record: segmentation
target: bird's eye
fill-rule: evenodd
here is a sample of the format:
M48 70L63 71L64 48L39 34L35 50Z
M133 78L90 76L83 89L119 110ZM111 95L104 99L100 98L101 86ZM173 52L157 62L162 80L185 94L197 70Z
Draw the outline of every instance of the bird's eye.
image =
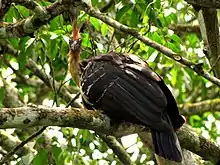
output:
M73 42L73 40L71 39L69 39L69 44L70 46Z

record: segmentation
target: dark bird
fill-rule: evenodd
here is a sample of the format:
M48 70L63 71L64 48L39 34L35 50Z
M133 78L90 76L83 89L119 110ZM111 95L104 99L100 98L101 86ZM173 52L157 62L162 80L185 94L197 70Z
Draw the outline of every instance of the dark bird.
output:
M170 160L181 162L182 158L181 150L175 131L181 127L185 121L183 117L179 113L176 102L170 91L160 76L156 73L148 66L147 62L134 55L125 55L114 53L105 54L93 57L84 61L80 62L81 44L81 40L79 32L79 28L75 22L73 25L72 39L70 40L69 63L69 69L73 79L82 90L83 96L83 102L86 108L92 110L92 109L101 110L105 113L112 119L116 121L125 121L145 125L151 129L154 148L156 154Z

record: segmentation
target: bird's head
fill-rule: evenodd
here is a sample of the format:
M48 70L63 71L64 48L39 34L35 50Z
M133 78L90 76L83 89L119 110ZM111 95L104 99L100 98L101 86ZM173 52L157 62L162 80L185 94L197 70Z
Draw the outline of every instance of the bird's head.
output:
M81 51L81 47L82 41L80 37L79 39L75 39L75 40L70 39L69 42L70 50L73 52L80 52Z
M73 20L72 28L72 32L69 42L70 50L73 52L80 52L81 50L81 46L82 42L80 32L81 27L82 27L78 22L77 18L78 14L79 13L75 11L74 13Z

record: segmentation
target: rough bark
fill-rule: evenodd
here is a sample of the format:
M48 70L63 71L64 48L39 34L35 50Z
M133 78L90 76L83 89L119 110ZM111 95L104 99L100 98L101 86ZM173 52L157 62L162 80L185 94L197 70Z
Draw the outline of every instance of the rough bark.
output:
M174 52L170 49L163 46L155 42L144 36L135 29L123 25L109 17L101 13L97 10L80 1L68 0L65 0L61 1L57 1L46 9L49 14L49 18L47 14L46 16L45 14L45 20L41 21L39 17L35 16L29 17L19 22L7 25L0 25L0 38L16 37L28 35L32 33L41 26L45 24L50 20L63 12L73 5L80 9L84 11L91 16L95 17L101 20L107 24L121 31L131 35L138 39L147 45L151 46L152 47L161 52L168 57L188 67L201 76L212 82L217 85L220 86L220 80L209 73L203 69L201 64L198 64L194 63L180 55Z
M217 10L214 8L204 8L202 9L204 21L206 29L206 34L208 39L208 43L209 49L207 57L209 59L211 66L211 68L214 72L216 76L216 77L220 78L220 44L219 27L217 15Z
M213 8L220 8L220 1L218 0L184 0L190 4L195 5L197 5L202 7Z
M200 102L192 103L188 103L180 105L178 105L178 106L180 110L181 114L189 116L196 114L201 114L205 112L211 112L220 111L220 100L219 98L215 98L217 99L205 100Z
M92 111L83 109L71 108L58 108L36 107L23 107L19 108L0 108L0 128L23 128L37 126L54 126L75 127L83 129L89 129L93 130L97 132L116 136L117 137L134 133L137 133L147 129L142 126L134 125L130 123L124 123L120 124L114 123L106 116L102 114L98 111ZM210 160L214 162L219 161L220 157L220 147L215 143L208 140L194 132L191 127L185 124L177 133L179 139L182 147L187 149L201 156L206 160Z

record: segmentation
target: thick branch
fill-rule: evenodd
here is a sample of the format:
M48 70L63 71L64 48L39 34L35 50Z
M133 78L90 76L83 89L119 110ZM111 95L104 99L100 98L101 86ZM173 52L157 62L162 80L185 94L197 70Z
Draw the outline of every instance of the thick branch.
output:
M212 68L216 76L216 77L220 78L220 41L219 28L217 14L217 10L214 8L202 8L202 14L204 21L200 22L200 24L202 23L206 24L204 25L206 30L204 31L201 30L202 33L206 32L202 35L207 37L207 44L208 52L207 57L209 60Z
M190 4L195 5L197 5L202 7L213 8L220 8L220 0L184 0Z
M18 94L15 90L15 89L10 86L4 79L2 79L4 87L4 91L5 90L3 103L5 107L9 107L11 108L15 107L24 106L24 104L21 100ZM17 136L14 136L10 135L3 130L1 130L0 133L0 146L9 153L10 152L12 151L14 147L20 144L21 142ZM18 154L20 158L21 157L31 152L35 151L28 146L24 146L23 145L22 150L16 150L16 154ZM23 136L23 132L20 129L18 130L19 129L15 130L14 134L18 133L21 136ZM27 128L23 130L26 133L32 131L34 131L35 130L31 128ZM7 161L10 160L10 157L7 157L8 153L7 155L3 156L8 158L7 159Z
M89 129L94 130L101 133L110 134L116 136L121 136L126 135L137 132L143 130L143 126L138 126L136 127L129 123L123 124L122 125L112 124L109 118L97 111L91 111L83 109L71 108L59 108L37 107L21 107L19 108L0 108L0 128L23 128L37 126L54 126L75 127L83 129Z
M215 143L204 138L205 137L200 136L192 130L193 129L186 125L183 127L181 127L180 131L177 131L177 133L181 146L185 147L184 148L189 150L197 154L202 157L203 157L204 160L210 160L215 162L215 163L219 161L220 159L220 146L219 146Z
M31 0L13 0L13 2L16 2L14 3L19 4L26 7L27 8L31 10L35 13L36 17L39 17L40 19L40 20L44 21L44 20L49 18L49 14L47 14L47 11L41 6L36 2ZM46 18L44 17L47 16Z
M16 137L11 135L10 135L6 132L4 130L0 130L0 146L4 148L5 150L9 152L10 151L16 146L22 142ZM33 151L35 150L27 146L25 146L21 149L23 150L19 150L15 153L21 157L31 152L35 152Z
M60 1L56 1L56 2L49 6L46 10L46 12L41 12L39 16L39 13L15 23L7 24L9 25L3 25L5 24L0 25L0 38L20 37L23 36L28 35L32 33L37 29L43 25L44 25L50 21L52 19L63 12L66 8L67 9L65 6L60 3Z
M177 34L188 33L195 33L200 35L200 29L198 25L184 24L172 24L167 27L172 30Z
M220 111L220 100L218 97L217 99L207 100L195 103L188 103L181 105L179 105L180 110L181 114L190 116L196 114L201 114L208 111Z
M22 100L13 88L11 88L7 82L2 78L3 85L5 92L3 103L4 106L7 107L20 107L24 105L24 102L23 104Z
M160 160L161 163L163 163L163 165L183 165L181 164L188 165L195 165L199 164L195 162L195 157L200 157L196 155L189 151L185 149L182 149L183 153L184 161L180 163L167 160L166 160L163 158L155 154L155 157ZM143 143L149 148L150 148L150 150L154 151L154 149L152 141L152 137L150 132L142 132L138 134ZM192 163L193 162L195 163Z
M91 111L83 109L69 108L50 108L40 107L36 108L28 107L23 107L19 108L0 108L0 128L21 128L37 126L56 126L75 127L83 129L89 129L93 130L97 132L117 136L121 136L139 132L143 131L144 128L142 126L134 125L127 123L123 123L119 125L111 122L109 118L98 111ZM199 155L208 160L211 160L215 162L219 161L220 155L220 147L216 144L200 136L191 130L189 126L185 125L177 132L180 140L181 146Z
M185 58L179 54L178 54L174 52L170 49L159 44L144 36L136 30L132 28L126 26L103 14L84 3L80 2L79 4L78 2L78 7L80 7L82 11L83 10L88 14L101 20L107 24L121 31L129 34L133 36L141 41L147 45L151 46L152 47L161 52L168 57L188 67L199 75L207 79L217 85L220 86L220 80L210 74L202 68L201 64L196 64Z
M62 3L68 5L73 4L80 8L90 15L99 19L111 26L121 31L129 34L133 36L148 45L152 47L166 55L174 60L179 62L184 65L188 67L203 77L207 79L217 85L220 86L220 80L210 74L201 67L201 65L198 65L185 58L169 49L155 42L144 36L136 30L123 25L109 17L90 7L85 3L79 2L80 1L67 0L63 0ZM41 26L46 23L51 19L63 12L65 8L64 5L60 5L58 1L46 9L48 14L49 12L51 17L42 21L38 18L40 17L33 16L14 24L11 24L5 27L0 28L0 37L5 38L16 36L17 37L27 35L34 32L35 30Z

